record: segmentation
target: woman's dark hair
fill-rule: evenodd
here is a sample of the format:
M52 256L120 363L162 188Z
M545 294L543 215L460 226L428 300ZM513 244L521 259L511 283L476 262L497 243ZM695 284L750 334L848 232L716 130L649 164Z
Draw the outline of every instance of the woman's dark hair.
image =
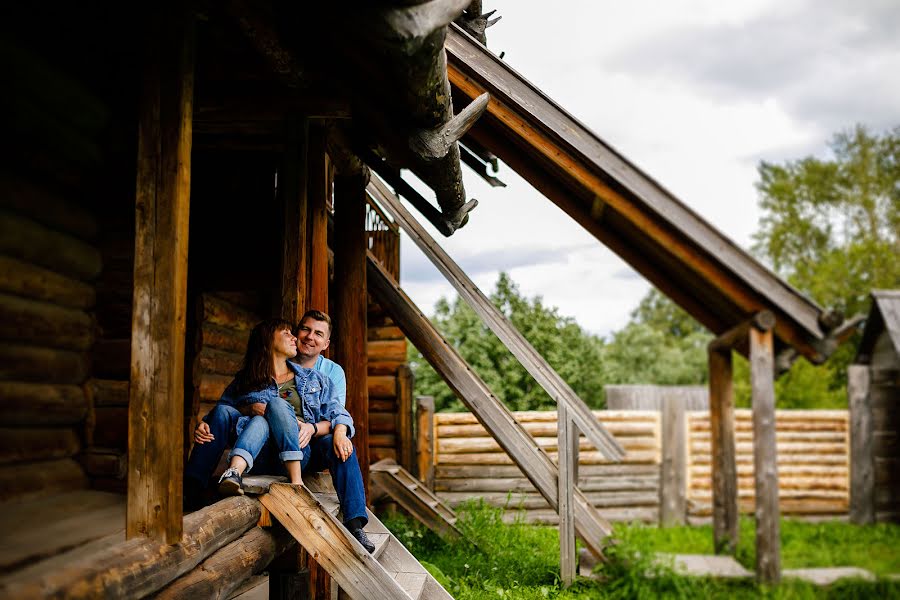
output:
M261 389L268 385L274 377L272 357L274 336L278 332L285 330L292 331L292 324L284 319L273 318L258 323L251 332L240 370L235 376L237 394L243 394Z

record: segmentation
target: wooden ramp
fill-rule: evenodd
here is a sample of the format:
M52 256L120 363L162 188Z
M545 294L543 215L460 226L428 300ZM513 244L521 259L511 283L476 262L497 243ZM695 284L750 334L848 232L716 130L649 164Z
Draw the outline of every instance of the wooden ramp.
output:
M519 467L555 511L558 507L558 489L559 468L514 417L507 407L495 396L484 382L441 334L370 253L367 262L367 280L369 291L388 312L407 337L417 348L507 454ZM595 555L600 556L612 528L582 492L575 487L574 494L575 527L578 535Z
M460 539L463 535L455 526L457 515L431 491L401 466L391 459L384 459L370 466L370 478L389 496L414 517L442 538Z
M244 479L247 493L259 493L258 499L269 512L329 574L339 587L338 596L362 600L392 600L396 599L427 600L452 600L452 596L446 591L372 513L368 512L368 523L364 530L377 549L370 555L349 533L342 523L339 504L329 476L304 477L305 485L299 486L282 483L283 478L263 477L249 477Z

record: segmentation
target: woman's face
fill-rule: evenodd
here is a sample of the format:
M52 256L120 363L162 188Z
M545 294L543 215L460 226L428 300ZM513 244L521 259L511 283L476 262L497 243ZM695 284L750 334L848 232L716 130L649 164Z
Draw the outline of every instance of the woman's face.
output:
M280 355L287 359L296 356L297 352L297 339L292 333L290 329L286 328L274 333L273 348L273 352L278 355Z

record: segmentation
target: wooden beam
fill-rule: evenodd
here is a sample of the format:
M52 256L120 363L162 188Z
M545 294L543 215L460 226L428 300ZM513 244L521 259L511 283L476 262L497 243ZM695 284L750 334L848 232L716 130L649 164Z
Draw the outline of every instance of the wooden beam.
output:
M755 328L760 331L767 331L772 330L775 326L776 322L774 314L770 311L764 310L755 314L749 319L727 330L709 343L708 348L711 351L718 351L722 352L726 351L735 350L740 351L739 348L746 348L748 343L748 337L750 330ZM742 354L747 355L746 349Z
M366 197L365 192L366 178L360 175L342 176L335 177L335 226L334 231L335 263L335 299L334 332L332 344L336 361L344 367L347 383L347 409L353 418L356 431L354 441L366 491L368 498L369 468L369 442L366 338L367 340L367 293L365 215Z
M753 439L754 459L756 518L756 572L758 581L768 584L778 583L781 577L779 492L777 462L775 410L773 333L771 328L763 331L753 326L749 331L753 427L754 435Z
M578 557L576 546L574 493L577 483L577 473L579 444L578 440L579 432L570 415L569 407L564 403L560 403L557 408L558 412L558 446L559 450L558 467L558 502L561 582L563 587L569 587L574 581L577 573Z
M732 360L731 351L723 352L709 352L710 423L711 431L713 494L713 526L714 548L716 553L733 554L736 550L739 533L739 523L736 455L734 421L733 380Z
M428 489L434 490L434 481L435 473L434 454L435 438L434 415L435 409L434 398L429 396L418 396L417 401L417 456L418 476Z
M326 150L326 130L321 124L310 125L309 135L308 172L308 199L309 215L308 219L309 271L308 292L306 310L315 309L328 313L328 250L327 235L329 194L331 190L331 171Z
M182 437L184 402L184 356L187 291L187 265L192 132L191 128L194 75L193 18L185 11L166 17L154 10L147 42L148 53L139 112L134 275L128 446L129 463L126 537L146 536L177 544L182 534Z
M413 373L409 366L405 364L399 367L397 371L397 431L399 439L399 463L407 470L411 472L414 468L415 460L414 452L415 448L413 404Z
M873 441L874 428L870 392L870 380L869 365L855 365L848 366L848 395L850 419L850 500L849 518L852 523L862 525L875 523L875 506L874 493L875 487Z
M308 276L308 240L307 236L308 204L307 191L308 181L307 162L308 140L308 120L294 115L289 115L287 122L287 139L278 184L284 212L283 251L280 288L281 292L280 315L295 325L303 313L307 302Z

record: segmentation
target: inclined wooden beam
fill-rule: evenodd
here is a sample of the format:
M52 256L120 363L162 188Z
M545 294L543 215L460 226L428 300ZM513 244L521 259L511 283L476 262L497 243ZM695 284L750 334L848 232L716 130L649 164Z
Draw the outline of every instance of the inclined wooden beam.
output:
M739 515L734 413L732 354L730 350L724 352L712 351L708 353L709 365L710 416L712 462L713 508L713 527L714 549L716 553L734 554L737 546L739 533Z
M778 583L781 577L779 488L778 479L775 410L773 333L771 327L764 330L754 326L749 330L753 435L756 516L756 572L758 581L768 584Z
M250 42L263 59L268 63L275 74L287 87L296 88L302 87L306 83L305 74L293 52L284 45L278 33L272 23L265 18L258 9L260 3L243 0L229 0L225 7L244 35Z
M478 288L475 284L402 205L393 193L377 178L372 178L368 188L370 193L410 237L486 324L491 329L535 380L557 404L565 403L578 428L586 437L607 458L614 461L622 460L624 449L596 418L588 407L525 338Z
M369 290L448 385L529 479L554 510L558 508L558 470L549 457L517 421L510 412L452 346L445 340L428 319L413 303L373 256L368 254L367 269ZM586 496L576 489L574 495L576 530L589 549L601 557L605 538L611 534L612 528L590 503Z
M748 336L751 329L756 329L760 331L768 331L773 329L776 323L775 316L769 311L765 310L757 313L747 320L735 326L724 332L709 343L708 348L710 352L736 350L742 347L746 348L748 341ZM747 355L746 350L743 354Z
M335 177L335 206L334 229L335 266L334 331L331 344L334 352L335 361L342 365L346 375L347 385L347 400L346 407L354 420L355 430L354 442L367 495L369 487L369 408L367 382L367 353L365 341L367 337L367 289L365 215L366 197L366 177L362 175L340 176Z
M327 236L329 195L331 191L331 169L326 151L326 133L323 124L313 124L309 129L308 205L308 242L309 270L307 302L304 310L317 309L328 313L328 293L329 285Z
M283 248L280 287L280 316L296 325L307 304L309 248L307 231L308 211L307 189L308 185L307 157L308 147L308 119L289 114L286 126L286 143L279 174L278 189L281 200L283 213Z
M135 225L134 292L132 326L128 450L127 537L132 538L146 536L175 544L182 536L182 473L184 393L184 362L191 157L194 68L193 20L186 11L153 11L146 43L147 53L138 123L138 153Z

